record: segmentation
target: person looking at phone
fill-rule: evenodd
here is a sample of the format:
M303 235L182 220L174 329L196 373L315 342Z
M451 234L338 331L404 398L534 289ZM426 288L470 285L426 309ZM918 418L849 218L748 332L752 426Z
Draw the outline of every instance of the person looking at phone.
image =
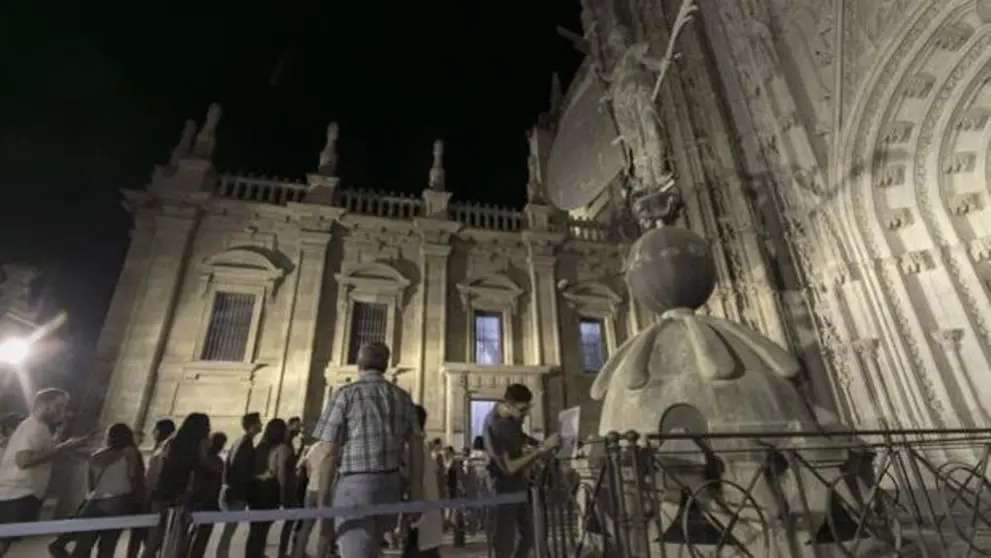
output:
M487 471L489 492L496 495L517 493L527 491L526 471L534 462L553 453L561 441L559 435L555 434L540 442L525 434L522 429L522 424L532 405L533 395L530 389L521 384L510 384L506 389L503 399L497 404L486 418L483 427L483 443L488 460ZM493 558L525 558L533 545L532 520L527 503L499 505L491 518L490 540L493 546Z
M21 422L11 436L6 450L0 463L0 524L37 521L50 482L53 460L64 452L80 447L88 441L90 436L73 437L56 444L53 430L64 421L70 398L67 392L56 389L44 389L36 394L30 415ZM10 546L11 540L0 540L0 557L5 555Z

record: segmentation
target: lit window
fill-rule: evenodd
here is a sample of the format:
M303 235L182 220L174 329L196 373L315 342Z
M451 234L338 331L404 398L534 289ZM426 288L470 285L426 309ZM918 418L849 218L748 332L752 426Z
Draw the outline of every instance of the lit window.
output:
M503 363L502 318L501 313L476 311L474 315L474 363L485 365L497 365Z
M201 353L201 359L207 361L241 362L245 360L252 324L256 299L255 295L243 293L219 292L215 294Z
M348 348L347 364L355 364L357 360L358 350L364 343L379 342L385 342L388 322L388 305L384 304L355 301L352 306L350 329L350 336Z
M603 340L603 328L602 321L597 319L582 318L579 324L579 328L581 355L583 365L585 372L593 372L597 373L603 367L605 360L605 348Z

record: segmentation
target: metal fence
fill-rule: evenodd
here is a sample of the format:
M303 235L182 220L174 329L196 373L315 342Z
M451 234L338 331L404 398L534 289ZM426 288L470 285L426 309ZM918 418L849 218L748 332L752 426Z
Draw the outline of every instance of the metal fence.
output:
M786 557L879 556L991 556L991 493L987 476L991 431L942 430L936 431L786 432L743 434L677 434L642 436L636 433L614 434L589 442L585 457L555 463L540 474L532 492L538 558L590 557L628 558L718 556Z
M991 494L987 471L991 449L991 430L860 431L642 435L630 432L587 441L583 456L549 463L533 475L530 493L498 496L487 493L479 464L465 463L451 499L361 508L321 508L234 512L187 512L175 508L163 514L0 525L0 538L154 526L167 525L163 558L184 556L184 542L192 526L208 523L299 520L384 515L452 508L454 546L464 546L466 537L476 536L477 555L491 555L491 510L495 506L530 502L536 558L649 558L727 556L808 558L890 556L929 558L991 556Z

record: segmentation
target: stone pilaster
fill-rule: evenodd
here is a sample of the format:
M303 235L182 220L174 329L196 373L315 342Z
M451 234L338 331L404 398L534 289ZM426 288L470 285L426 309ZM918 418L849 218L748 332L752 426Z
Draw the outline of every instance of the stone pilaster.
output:
M101 418L101 425L122 422L144 428L150 401L154 390L163 347L173 321L177 295L187 268L191 242L198 224L200 210L197 204L168 202L152 207L148 198L137 219L152 220L153 238L144 254L132 254L128 256L145 259L143 286L136 292L138 300L111 376L107 399Z
M293 275L294 287L290 302L288 325L276 404L277 416L285 417L302 416L306 409L313 409L320 404L307 406L307 395L313 375L313 350L325 271L327 250L331 237L330 232L318 231L304 231L299 235L298 257ZM316 417L303 417L308 422ZM318 379L323 371L317 371Z
M419 218L413 223L421 239L420 252L419 321L420 353L414 383L413 398L429 409L443 409L443 392L439 390L426 390L427 385L435 386L444 385L445 379L441 371L447 352L447 319L449 283L448 270L448 259L451 251L450 236L460 228L460 223L438 218ZM432 422L443 418L438 412L432 415L431 429L444 427ZM425 191L424 198L432 197L446 192ZM446 200L440 214L446 216Z
M964 337L964 331L960 329L941 329L930 332L933 340L939 347L948 363L950 372L958 388L962 402L970 416L960 417L964 425L979 428L987 428L991 421L987 412L978 400L976 387L969 374L961 354L961 347Z

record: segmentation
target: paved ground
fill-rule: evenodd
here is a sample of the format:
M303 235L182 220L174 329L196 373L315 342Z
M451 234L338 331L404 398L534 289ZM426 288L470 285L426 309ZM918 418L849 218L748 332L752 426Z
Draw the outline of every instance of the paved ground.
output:
M45 537L38 537L18 542L4 558L45 558L49 556L46 546L53 539ZM455 549L448 542L441 552L444 558L487 558L486 543L481 539L475 539L470 541L466 548ZM240 557L244 555L243 546L247 528L241 528L235 536L231 551L231 557ZM279 528L278 524L273 526L272 533L269 539L269 558L276 558ZM124 558L127 542L127 535L124 535L118 545L117 557ZM217 535L215 534L207 551L207 556L213 558L215 550L215 542ZM388 554L400 555L398 552L388 552Z

